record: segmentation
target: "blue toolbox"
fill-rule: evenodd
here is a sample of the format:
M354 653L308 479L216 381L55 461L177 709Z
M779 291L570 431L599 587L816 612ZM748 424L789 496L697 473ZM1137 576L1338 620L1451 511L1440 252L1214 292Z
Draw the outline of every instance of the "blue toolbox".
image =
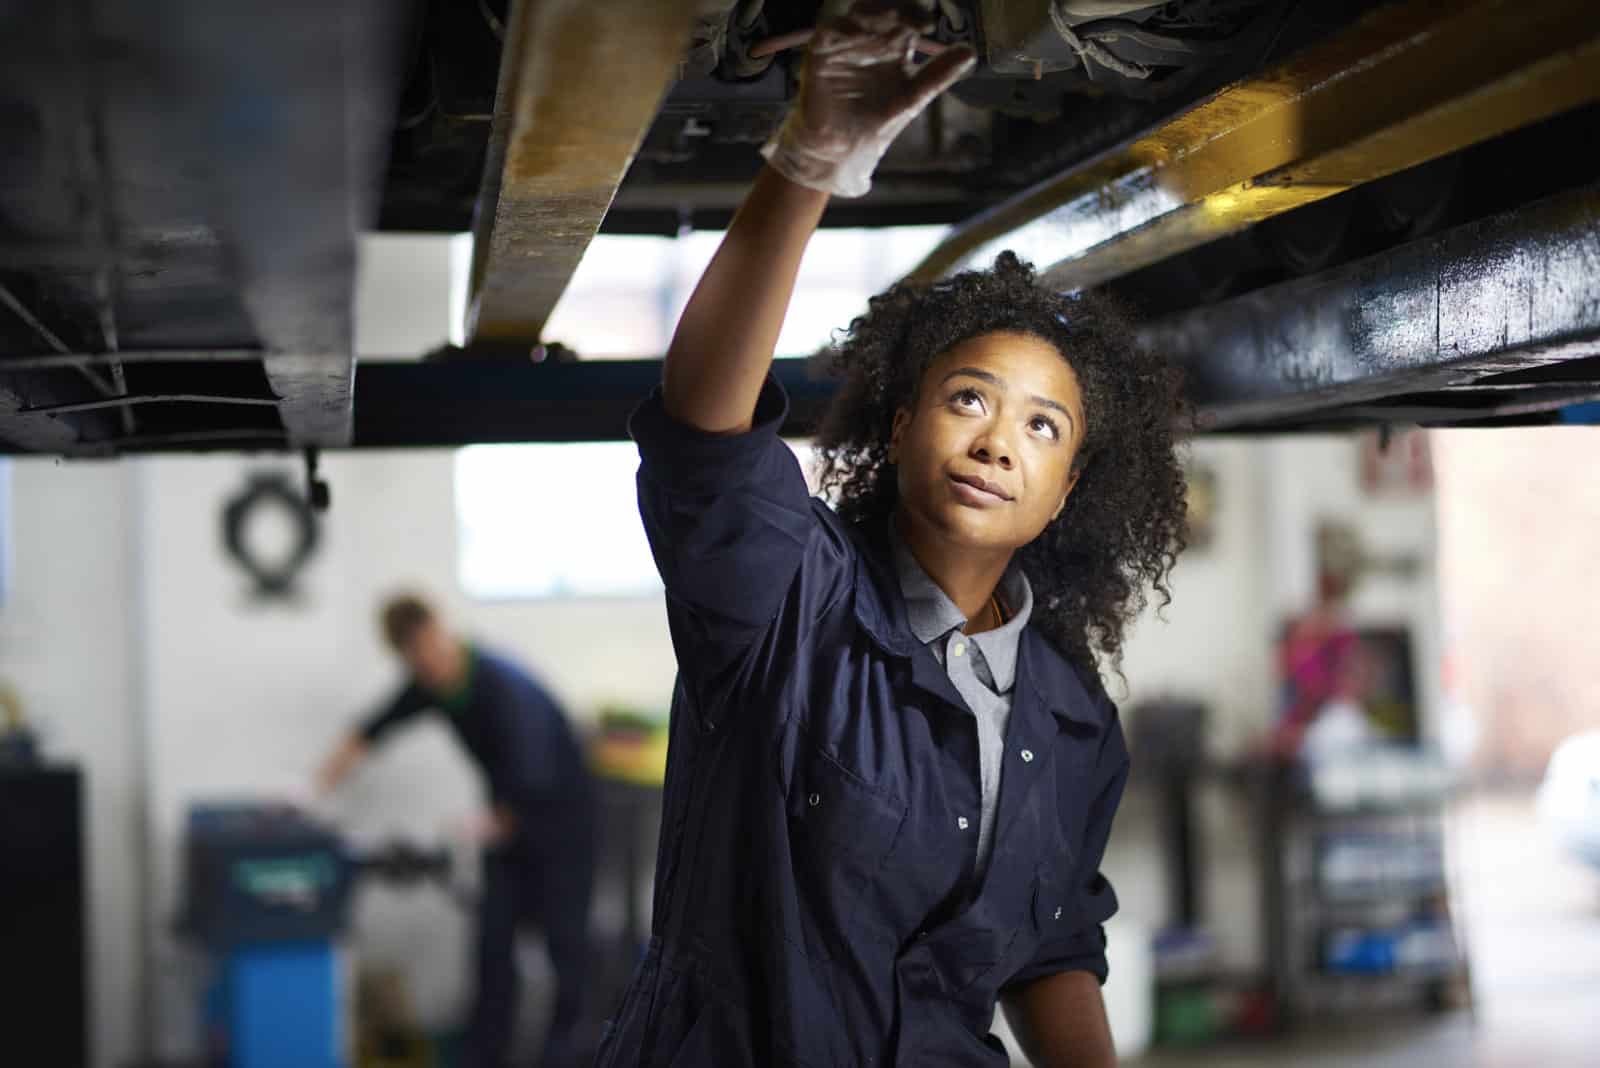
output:
M338 834L293 806L255 802L196 805L189 813L184 850L185 879L179 929L208 952L212 962L212 979L204 1004L209 1062L229 1068L343 1068L346 1062L343 985L337 942L346 928L352 888L359 876L370 875L394 881L449 876L448 856L399 845L362 857L347 850Z

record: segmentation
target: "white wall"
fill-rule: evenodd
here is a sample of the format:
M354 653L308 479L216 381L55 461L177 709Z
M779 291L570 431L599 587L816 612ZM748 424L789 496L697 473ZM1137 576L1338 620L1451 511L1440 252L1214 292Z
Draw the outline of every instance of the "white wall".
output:
M48 759L75 764L84 772L90 996L94 1065L105 1068L120 1064L139 1043L142 1007L139 983L142 801L138 715L138 637L129 625L136 563L130 528L130 502L126 469L112 464L62 466L47 460L21 460L13 467L12 584L0 612L0 678L14 686L31 721L39 728Z
M471 255L471 235L384 233L363 235L359 247L359 267L355 300L355 350L362 358L413 359L448 341L459 344L466 299L466 285Z
M1454 684L1441 726L1454 756L1484 775L1510 779L1542 777L1554 748L1568 735L1600 726L1600 678L1595 673L1594 605L1600 592L1600 571L1594 567L1593 532L1600 527L1600 433L1588 426L1505 428L1489 433L1458 428L1431 433L1439 482L1440 574L1444 589L1445 646Z
M1133 629L1125 651L1126 696L1120 701L1125 707L1163 696L1193 697L1207 702L1212 718L1211 744L1216 756L1235 756L1251 734L1269 722L1272 704L1269 587L1272 576L1262 564L1268 555L1263 442L1209 439L1196 441L1191 448L1191 464L1211 469L1216 474L1217 504L1214 538L1208 546L1192 548L1181 557L1171 579L1172 604L1158 611L1155 599Z
M1216 508L1212 540L1182 555L1171 579L1172 603L1158 612L1153 602L1132 630L1125 652L1126 690L1119 694L1117 679L1110 682L1132 730L1139 702L1165 697L1196 699L1206 704L1209 716L1208 747L1214 759L1234 759L1268 726L1273 713L1272 616L1270 590L1265 442L1203 438L1191 445L1191 466L1215 473ZM1208 787L1197 796L1207 870L1202 895L1208 906L1208 922L1225 962L1248 967L1259 956L1253 841L1238 829L1247 825L1248 813L1238 799L1219 787ZM1104 866L1118 892L1123 921L1152 932L1172 919L1173 903L1168 902L1165 847L1158 822L1160 809L1154 796L1134 790L1125 799Z

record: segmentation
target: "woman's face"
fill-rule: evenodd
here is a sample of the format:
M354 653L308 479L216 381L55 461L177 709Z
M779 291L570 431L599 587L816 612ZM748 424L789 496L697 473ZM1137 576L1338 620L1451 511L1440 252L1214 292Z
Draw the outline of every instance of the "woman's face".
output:
M972 338L937 356L927 367L912 405L896 413L889 454L897 466L899 498L904 520L948 543L976 549L1015 550L1033 541L1060 512L1076 480L1072 464L1085 432L1083 398L1075 372L1052 344L1033 335L994 332Z

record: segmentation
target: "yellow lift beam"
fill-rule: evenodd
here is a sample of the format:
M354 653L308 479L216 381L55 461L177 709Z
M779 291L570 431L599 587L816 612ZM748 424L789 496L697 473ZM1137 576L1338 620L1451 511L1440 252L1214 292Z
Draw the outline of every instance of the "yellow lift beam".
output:
M1130 144L1036 187L957 228L911 275L924 280L987 264L1008 248L1037 265L1043 283L1064 291L1092 287L1298 207L1568 110L1600 95L1600 5L1592 0L1414 0L1379 10L1260 76L1227 87Z
M516 0L508 22L479 217L476 224L467 331L474 343L534 343L598 227L684 56L697 5L679 0Z

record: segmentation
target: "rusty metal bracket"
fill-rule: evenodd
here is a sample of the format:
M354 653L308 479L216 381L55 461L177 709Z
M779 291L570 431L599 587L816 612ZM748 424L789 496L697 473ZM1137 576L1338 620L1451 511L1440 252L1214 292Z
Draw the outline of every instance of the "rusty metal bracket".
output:
M685 54L697 5L679 0L517 0L509 21L475 237L467 332L475 341L534 343L598 227Z
M1113 153L1081 165L962 225L911 276L932 279L957 270L986 266L1000 251L1011 249L1040 268L1042 282L1064 291L1094 286L1299 207L1600 98L1600 6L1587 0L1413 0L1379 9L1338 34L1257 77L1236 83Z

